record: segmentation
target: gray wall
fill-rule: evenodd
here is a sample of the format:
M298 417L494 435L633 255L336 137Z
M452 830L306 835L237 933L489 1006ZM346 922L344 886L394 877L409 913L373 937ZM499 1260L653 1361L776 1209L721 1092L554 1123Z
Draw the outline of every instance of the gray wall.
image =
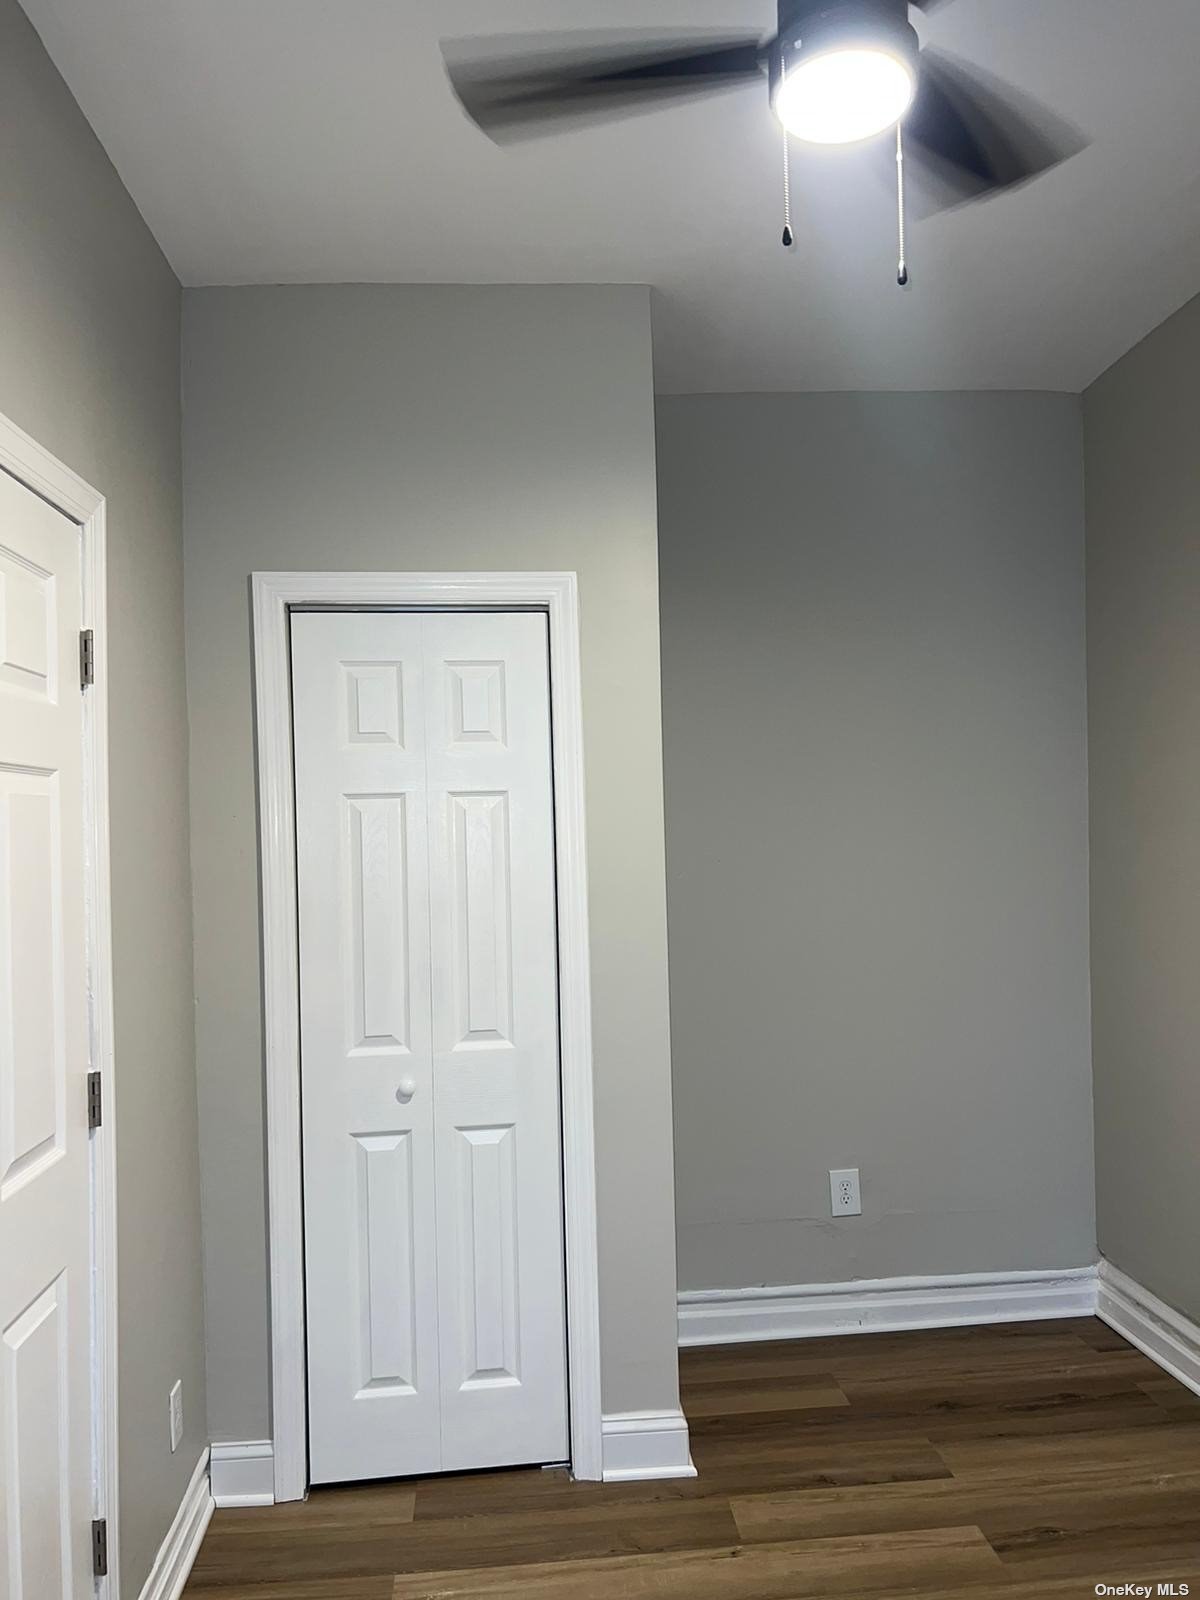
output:
M75 103L14 0L0 0L0 409L108 496L111 803L117 1117L123 1592L137 1595L206 1440L187 828L187 717L183 681L178 285ZM177 1377L184 1382L186 1434L177 1456L168 1448L168 1391Z
M1114 1264L1191 1317L1200 1317L1200 1254L1196 1247L1196 1219L1200 1211L1200 1071L1197 1060L1200 1031L1200 515L1200 299L1195 299L1137 346L1088 390L1084 402L1086 449L1089 740L1091 756L1091 918L1098 1225L1101 1251Z
M862 1276L1069 1267L1094 1261L1089 1015L1082 476L1079 400L1039 393L668 397L658 403L664 724L680 1284L690 1288L839 1281ZM830 1221L827 1169L861 1166L864 1216Z
M211 1428L216 1439L267 1437L269 1422L256 834L247 577L254 569L577 569L581 587L598 1145L604 1406L611 1411L675 1405L674 1238L663 840L654 460L648 290L632 288L333 287L202 290L185 295L185 465L188 679L192 729L193 864Z

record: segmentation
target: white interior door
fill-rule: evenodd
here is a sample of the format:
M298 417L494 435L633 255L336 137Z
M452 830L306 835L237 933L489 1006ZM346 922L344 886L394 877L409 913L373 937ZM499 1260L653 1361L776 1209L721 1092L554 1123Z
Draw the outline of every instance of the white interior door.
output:
M77 676L81 600L80 535L76 525L0 470L0 1598L11 1600L79 1600L91 1594L90 1193L86 1085L88 1062L81 695Z
M323 1482L564 1459L568 1449L557 1015L557 973L547 625L541 613L306 613L292 616L301 992L302 1105L311 1478Z

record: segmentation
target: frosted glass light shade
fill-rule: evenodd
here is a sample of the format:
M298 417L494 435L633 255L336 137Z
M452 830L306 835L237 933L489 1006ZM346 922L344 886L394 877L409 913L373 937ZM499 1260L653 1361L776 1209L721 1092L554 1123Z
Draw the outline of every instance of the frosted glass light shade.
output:
M811 56L801 55L786 71L776 92L774 106L780 122L794 137L814 143L841 144L867 139L899 121L911 105L917 84L912 65L887 49L857 44L851 47L827 49Z

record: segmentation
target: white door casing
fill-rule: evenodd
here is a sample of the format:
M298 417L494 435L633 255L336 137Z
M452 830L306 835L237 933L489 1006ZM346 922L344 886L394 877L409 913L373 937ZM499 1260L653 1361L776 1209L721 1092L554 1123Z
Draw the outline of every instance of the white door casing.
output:
M82 1600L93 1593L91 1534L93 1495L90 1159L86 1091L89 1066L88 949L85 886L84 727L78 672L82 572L79 527L5 472L0 472L0 1594L4 1600Z
M264 1054L266 1089L273 1491L276 1502L302 1499L309 1485L302 1212L296 862L290 637L292 612L303 608L538 609L547 615L550 638L559 978L560 1036L571 1469L574 1477L595 1480L602 1476L603 1434L600 1385L599 1302L579 603L578 580L571 572L259 572L251 575L263 940Z
M311 1473L315 1482L560 1459L568 1454L556 981L554 850L546 617L542 615L376 613L294 613L293 644Z

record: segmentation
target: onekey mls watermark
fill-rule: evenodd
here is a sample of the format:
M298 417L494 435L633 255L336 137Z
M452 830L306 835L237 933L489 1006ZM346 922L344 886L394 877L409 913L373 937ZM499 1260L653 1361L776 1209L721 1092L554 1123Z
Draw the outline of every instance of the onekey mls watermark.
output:
M1187 1597L1191 1593L1188 1582L1174 1583L1167 1582L1143 1583L1126 1582L1117 1584L1099 1583L1094 1586L1095 1596L1112 1597Z

